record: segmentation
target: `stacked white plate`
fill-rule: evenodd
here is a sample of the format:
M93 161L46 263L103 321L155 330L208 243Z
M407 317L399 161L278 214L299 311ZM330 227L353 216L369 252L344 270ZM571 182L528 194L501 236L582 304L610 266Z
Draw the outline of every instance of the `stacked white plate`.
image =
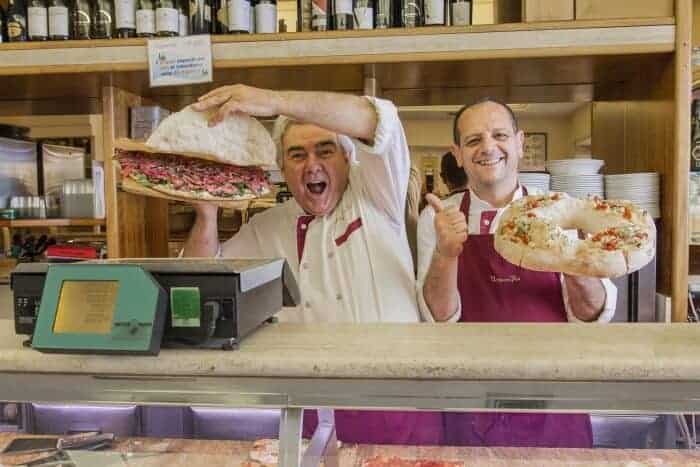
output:
M632 174L608 175L605 176L605 191L607 199L625 199L648 211L652 218L657 218L661 217L660 206L660 177L658 173L630 173Z
M544 192L548 192L550 188L550 175L546 173L530 172L520 172L519 175L519 180L521 184L527 187L534 188Z
M552 175L551 180L551 190L554 191L564 192L573 197L580 198L585 198L589 196L596 196L603 197L604 193L604 184L603 175L596 174L590 175Z
M546 169L552 176L567 175L590 175L597 174L604 164L604 160L591 159L587 158L585 159L572 159L550 160L545 163Z

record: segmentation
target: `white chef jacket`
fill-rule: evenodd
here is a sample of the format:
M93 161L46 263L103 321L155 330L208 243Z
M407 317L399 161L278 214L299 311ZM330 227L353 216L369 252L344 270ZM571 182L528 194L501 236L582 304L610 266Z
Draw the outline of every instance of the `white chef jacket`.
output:
M221 246L221 256L243 258L268 257L282 257L287 259L301 291L301 304L294 309L284 309L277 317L284 322L419 322L420 316L416 300L413 264L405 230L405 201L410 168L410 158L406 138L395 106L389 101L368 97L379 117L372 148L359 141L353 141L348 186L333 212L323 217L307 216L294 199L256 215L233 237ZM301 261L298 254L298 239L306 234Z
M421 314L425 320L430 322L434 321L423 295L423 287L433 256L437 240L434 224L435 211L431 206L427 206L422 212L418 222L417 245L418 252L417 279L417 293ZM468 228L469 234L479 234L481 230L481 223L489 227L489 233L494 234L505 208L496 209L487 202L480 199L474 192L470 190L471 198L468 220ZM602 283L605 289L606 295L604 307L596 322L605 323L611 320L615 311L617 299L617 287L608 279L603 279ZM562 294L568 320L574 322L580 322L572 312L563 275L559 274L562 282ZM451 196L443 201L444 207L453 206L460 207L466 193L462 192ZM497 211L492 221L482 218L482 214L486 211ZM521 186L514 192L513 201L520 199L523 195ZM458 321L461 313L461 303L459 308L449 321ZM527 188L528 194L540 194L543 192L534 188Z

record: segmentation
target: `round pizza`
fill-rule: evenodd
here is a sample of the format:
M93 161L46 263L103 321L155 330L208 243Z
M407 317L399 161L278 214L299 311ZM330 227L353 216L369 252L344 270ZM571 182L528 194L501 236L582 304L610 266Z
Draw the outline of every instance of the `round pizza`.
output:
M495 234L494 245L497 252L511 263L529 270L556 272L593 277L618 277L639 270L654 258L656 247L656 226L648 213L628 201L620 200L606 200L596 197L585 199L573 198L564 193L552 192L547 194L526 196L511 203L502 216ZM571 230L583 232L583 239L569 234Z

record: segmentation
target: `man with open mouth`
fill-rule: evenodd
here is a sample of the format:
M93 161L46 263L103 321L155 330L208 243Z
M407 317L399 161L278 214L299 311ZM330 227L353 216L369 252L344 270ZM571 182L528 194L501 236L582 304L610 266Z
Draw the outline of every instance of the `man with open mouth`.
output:
M194 109L202 111L217 110L209 123L215 125L230 114L241 113L257 116L279 116L275 124L273 139L277 146L277 160L293 198L252 218L234 237L220 245L217 234L217 210L215 206L200 204L195 206L197 218L184 250L184 256L212 257L284 257L290 265L301 291L301 306L278 314L281 322L340 322L363 323L390 322L418 322L420 316L416 301L413 264L406 236L404 211L410 167L410 158L406 138L395 107L391 102L376 98L317 92L274 91L238 85L219 88L200 98ZM382 444L440 444L443 440L442 414L430 412L335 411L338 438L344 442ZM308 436L316 426L315 412L306 411L304 431Z

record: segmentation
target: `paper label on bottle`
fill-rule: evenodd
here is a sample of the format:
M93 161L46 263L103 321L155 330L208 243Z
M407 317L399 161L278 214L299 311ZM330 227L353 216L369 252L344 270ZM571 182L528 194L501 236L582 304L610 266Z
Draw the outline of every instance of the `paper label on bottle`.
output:
M352 15L353 13L352 4L352 0L335 0L335 9L334 14L343 14Z
M138 10L136 13L136 24L137 34L155 34L155 12L151 9L146 9L142 10Z
M28 7L27 11L28 15L28 32L30 37L44 37L48 36L48 13L46 8L40 7Z
M471 2L456 2L451 4L452 20L452 25L467 25L471 24Z
M49 14L49 32L50 36L67 37L69 36L69 25L68 8L64 6L54 6L48 8Z
M182 14L179 14L179 36L183 37L188 35L189 33L189 19L186 15Z
M151 87L203 83L212 81L212 69L211 35L193 35L192 36L157 39L148 40L149 75Z
M277 8L276 4L264 3L266 4L259 4L255 6L255 29L256 33L273 33L277 32Z
M374 9L366 7L358 7L354 9L355 14L356 28L359 29L373 29L373 23Z
M251 21L251 8L249 0L230 0L228 3L228 27L229 31L250 31Z
M115 7L116 25L117 29L135 29L136 26L135 21L135 17L136 5L135 0L115 0Z
M425 0L424 6L425 14L425 25L440 25L445 24L445 19L444 0Z
M158 8L156 11L156 32L172 32L179 33L179 13L176 9L172 8Z

